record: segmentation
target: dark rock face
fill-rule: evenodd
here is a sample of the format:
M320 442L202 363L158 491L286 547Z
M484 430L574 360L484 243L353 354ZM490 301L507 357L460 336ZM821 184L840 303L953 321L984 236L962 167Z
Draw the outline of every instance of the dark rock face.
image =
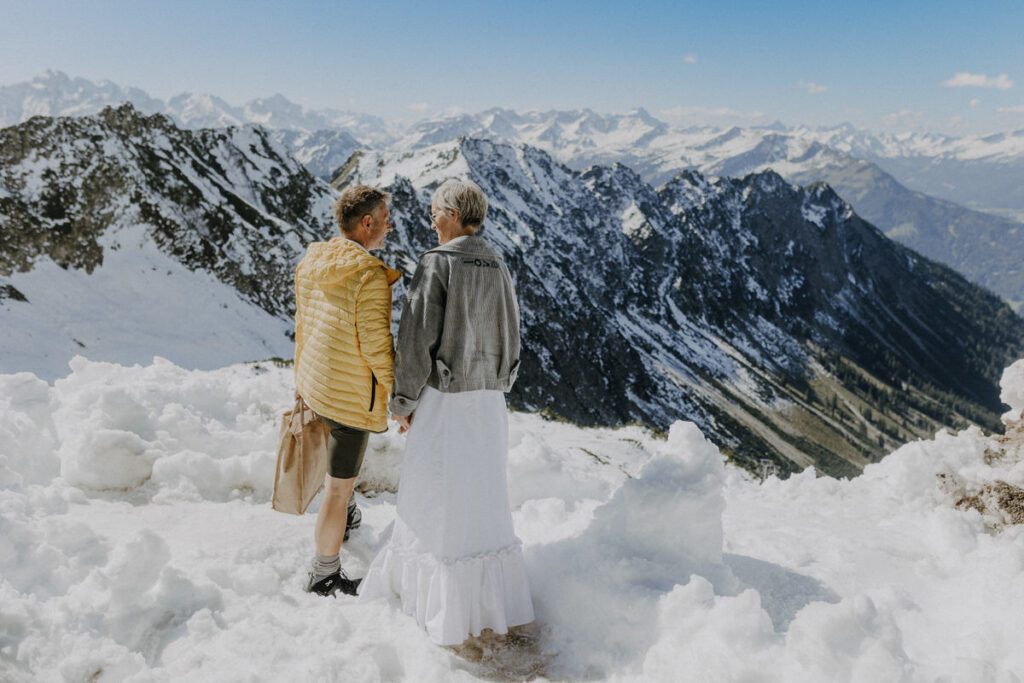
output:
M1024 223L982 212L971 210L957 204L910 190L873 163L851 160L844 164L794 174L789 180L799 183L820 179L826 181L854 206L857 213L881 229L889 237L921 254L951 267L968 278L1000 295L1020 312L1024 304Z
M307 243L333 233L329 209L332 198L329 188L314 178L262 130L254 127L191 131L181 130L163 115L143 116L128 104L87 118L37 118L0 131L0 215L4 228L0 235L0 276L26 270L43 254L63 267L91 271L103 262L102 236L116 242L117 226L142 223L160 248L190 268L210 271L266 311L288 317L292 306L292 268Z

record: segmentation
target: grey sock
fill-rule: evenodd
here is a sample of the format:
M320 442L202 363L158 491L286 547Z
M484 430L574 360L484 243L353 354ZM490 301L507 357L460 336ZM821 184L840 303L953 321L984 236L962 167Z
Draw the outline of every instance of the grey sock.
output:
M316 554L312 563L312 571L317 579L329 576L339 571L341 567L340 558L338 554L332 555L322 555Z

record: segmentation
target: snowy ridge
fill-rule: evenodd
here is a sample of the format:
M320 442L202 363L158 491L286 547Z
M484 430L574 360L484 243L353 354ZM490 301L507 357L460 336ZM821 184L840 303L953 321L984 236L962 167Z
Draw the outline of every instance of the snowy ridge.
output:
M713 127L674 129L641 111L622 115L599 115L589 111L515 113L504 109L426 122L414 126L394 151L453 140L459 136L483 137L513 145L526 144L543 150L570 167L581 171L594 164L624 163L656 187L688 168L707 175L740 177L769 169L798 184L827 181L863 216L892 238L961 272L973 281L995 291L1020 311L1024 303L1024 271L1018 265L1024 256L1024 187L1017 180L1024 170L1024 131L962 139L926 134L874 134L846 125L824 129L768 127L718 129Z
M629 681L726 680L853 681L1010 680L1024 670L1024 656L1011 634L1024 629L1019 573L1024 516L977 492L998 481L1019 494L1024 486L1024 424L1007 417L1007 435L988 436L976 428L909 443L850 481L816 476L812 469L784 481L771 476L761 484L730 464L692 423L677 422L663 439L637 428L588 430L517 413L511 415L509 478L515 525L523 544L539 620L523 637L479 651L435 648L413 622L386 601L327 600L301 592L316 507L304 518L270 510L278 414L291 403L291 372L272 366L233 366L214 371L187 371L161 359L148 366L127 367L75 359L67 376L50 385L27 373L0 376L0 583L5 625L0 676L9 681L288 678L295 675L352 680L609 679ZM394 430L372 437L359 500L365 520L342 551L343 564L358 577L382 545L392 518L404 439ZM1003 373L1002 391L1016 415L1024 409L1024 359Z
M874 133L845 124L833 127L732 127L726 130L712 126L675 128L657 119L641 108L624 114L599 114L587 109L575 111L518 112L500 109L423 121L412 126L394 148L424 147L463 136L484 137L508 143L527 144L543 149L564 162L578 167L601 160L643 158L645 176L658 183L657 173L670 174L682 168L694 168L705 172L736 175L764 169L768 165L789 164L775 169L787 175L807 168L848 161L852 158L872 160L913 158L998 163L1020 160L1024 155L1024 130L984 136L955 137L926 133Z
M95 359L148 362L157 353L201 367L215 367L231 361L290 353L292 269L308 242L330 232L331 190L313 178L262 130L251 127L193 133L177 129L164 117L144 117L128 106L86 119L42 119L0 132L0 148L4 156L0 184L12 198L0 205L0 213L11 238L0 258L0 284L9 296L0 297L5 352L0 360L4 369L32 368L48 377L62 373L73 352L89 353Z
M67 369L68 359L81 352L96 360L116 360L123 363L150 363L156 355L197 368L213 369L243 358L289 357L295 347L289 335L293 324L239 298L238 290L205 271L191 269L159 250L139 225L128 225L98 239L105 256L102 263L90 273L76 269L63 270L50 259L41 259L31 271L2 279L27 299L0 301L0 317L3 321L0 343L5 350L0 365L5 372L29 367L48 379L61 376Z
M362 145L348 133L342 130L322 130L314 132L307 132L285 129L271 130L271 136L289 150L293 157L315 176L323 178L328 178L347 161Z
M47 71L29 82L0 86L0 126L9 126L24 122L33 116L93 116L105 108L129 103L146 114L162 113L186 128L218 128L251 124L310 133L327 130L346 131L366 144L390 143L395 137L395 128L378 117L331 109L313 110L297 105L281 95L255 99L239 106L233 105L212 94L181 93L165 101L150 96L139 88L122 88L108 81L93 83L83 78L72 78L60 71Z
M235 106L212 94L182 93L164 102L135 87L123 88L109 81L94 82L55 71L46 71L29 82L0 86L0 125L14 125L34 116L76 116L96 114L105 107L129 102L145 113L165 113L189 128L238 126L247 123L297 131L345 130L367 144L396 143L399 147L428 146L466 135L527 144L545 149L563 160L606 151L645 148L662 150L671 157L679 150L693 150L693 166L707 171L713 161L750 153L754 150L784 149L787 157L796 158L830 150L864 159L907 158L915 157L947 160L1004 162L1024 158L1024 129L987 135L954 136L921 132L890 133L869 131L847 124L819 127L773 125L723 129L713 126L676 128L640 108L621 114L600 114L589 109L518 112L495 107L479 113L444 116L417 122L404 132L376 117L331 109L309 110L277 94Z

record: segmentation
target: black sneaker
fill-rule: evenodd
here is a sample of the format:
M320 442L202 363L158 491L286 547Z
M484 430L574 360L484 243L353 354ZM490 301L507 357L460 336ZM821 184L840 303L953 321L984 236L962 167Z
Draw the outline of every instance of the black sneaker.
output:
M310 571L305 591L323 596L330 596L334 597L336 592L340 591L344 594L353 596L357 594L358 587L362 579L357 579L353 580L348 578L344 571L340 571L325 577L315 580L315 575Z
M356 506L355 500L351 498L347 510L347 523L343 541L348 541L351 531L360 527L362 518L362 514L360 509Z

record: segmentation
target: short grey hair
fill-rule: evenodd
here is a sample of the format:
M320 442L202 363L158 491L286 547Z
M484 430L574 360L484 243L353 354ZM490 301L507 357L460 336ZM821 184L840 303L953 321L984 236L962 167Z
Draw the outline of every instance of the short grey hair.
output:
M482 226L488 209L488 201L482 189L472 180L452 179L447 180L438 187L432 200L438 209L450 212L454 210L458 212L459 219L464 227L478 229Z

